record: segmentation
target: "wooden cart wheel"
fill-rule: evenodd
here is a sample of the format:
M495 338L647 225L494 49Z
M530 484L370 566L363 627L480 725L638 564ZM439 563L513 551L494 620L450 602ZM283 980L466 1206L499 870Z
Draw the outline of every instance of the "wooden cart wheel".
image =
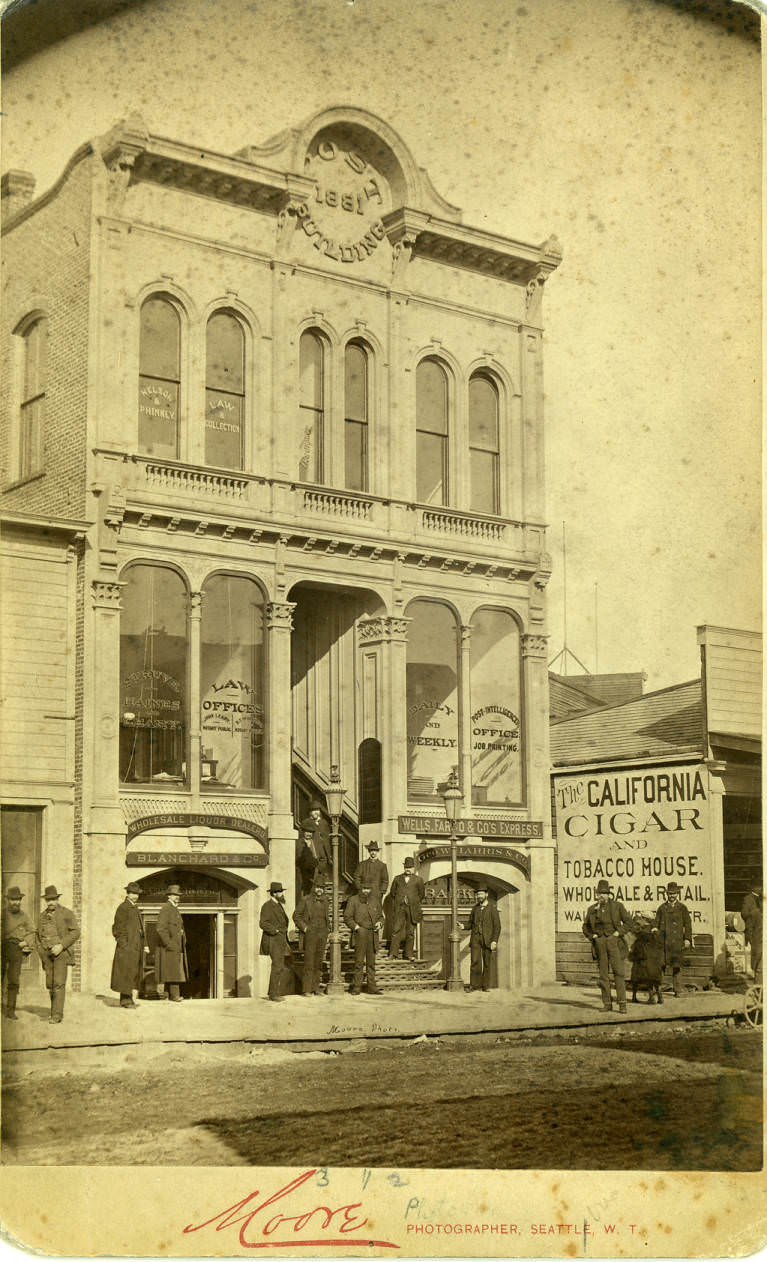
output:
M763 1025L763 989L761 984L756 984L749 987L744 996L744 1012L747 1023L753 1027L757 1027Z

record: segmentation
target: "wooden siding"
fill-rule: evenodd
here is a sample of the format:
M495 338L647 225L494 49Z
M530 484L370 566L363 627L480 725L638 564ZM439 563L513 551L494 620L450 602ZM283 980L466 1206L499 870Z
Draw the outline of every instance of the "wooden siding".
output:
M757 634L706 628L704 640L707 720L709 732L756 738L761 738L762 694L762 660L761 637Z

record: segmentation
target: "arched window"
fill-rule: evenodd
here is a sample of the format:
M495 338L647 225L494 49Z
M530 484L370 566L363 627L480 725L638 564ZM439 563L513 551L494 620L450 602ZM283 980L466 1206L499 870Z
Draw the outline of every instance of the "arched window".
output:
M359 342L353 341L347 344L345 351L345 487L351 490L364 491L369 490L368 459L369 383L369 355L366 347Z
M151 783L156 785L186 781L187 689L187 590L180 576L168 567L137 563L129 567L124 576L120 633L120 780L125 783Z
M264 650L263 596L258 585L246 577L219 575L207 580L203 593L201 624L201 742L202 750L201 789L210 791L258 789L265 787Z
M299 357L300 397L300 414L298 463L298 480L306 482L322 483L324 477L324 461L323 456L324 434L325 380L325 342L318 333L310 330L303 333L300 340Z
M524 738L521 709L519 628L514 618L502 610L486 608L476 611L471 620L470 658L472 779L473 804L479 806L489 805L502 806L519 805L523 800L523 752Z
M20 333L22 344L22 356L19 449L19 478L26 478L42 471L44 462L43 435L47 373L47 355L48 323L46 317L38 317L25 326Z
M455 615L445 604L418 598L407 607L407 616L412 619L408 628L407 647L407 708L408 800L439 798L439 786L447 780L453 767L459 765L458 732L458 646Z
M448 386L447 375L443 367L434 359L425 359L418 364L416 375L416 498L419 503L442 505L448 503Z
M242 469L244 462L245 345L244 332L239 320L229 312L221 311L212 315L207 324L206 341L206 402L205 425L205 459L207 464L230 469Z
M138 443L140 452L162 458L177 458L179 453L180 359L180 320L178 312L171 302L161 297L150 297L142 305L141 314L139 369L139 410Z
M469 429L471 496L470 506L473 511L497 515L500 510L499 467L499 399L497 387L490 377L481 373L473 375L469 383Z

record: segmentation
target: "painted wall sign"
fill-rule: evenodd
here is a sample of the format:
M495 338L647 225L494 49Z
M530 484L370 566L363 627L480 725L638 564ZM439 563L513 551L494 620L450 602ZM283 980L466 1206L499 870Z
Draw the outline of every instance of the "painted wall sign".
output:
M502 838L540 838L544 835L542 822L499 818L489 819L463 818L454 822L456 833L460 836L484 836ZM451 829L449 821L443 816L431 817L400 815L398 819L398 832L403 833L413 833L420 836L450 836Z
M681 899L689 907L696 932L712 932L712 872L707 773L699 764L662 766L631 771L554 778L558 855L558 931L579 931L588 907L596 900L596 885L601 878L609 880L614 897L622 901L630 913L653 914L665 896L666 882L674 878L681 887Z
M206 826L212 828L237 830L255 838L268 849L267 833L263 827L250 820L234 816L184 812L168 812L138 818L129 822L127 834L129 840L143 832L152 829L175 827Z
M203 851L160 852L154 851L140 852L134 851L126 854L126 866L133 867L181 866L243 868L264 867L268 866L268 856L263 852L241 853L218 853Z
M498 861L512 864L521 869L529 878L530 872L530 858L513 848L488 845L464 845L457 846L457 859L474 859L488 861ZM442 845L429 847L419 852L418 857L419 863L424 863L436 860L451 859L451 847Z

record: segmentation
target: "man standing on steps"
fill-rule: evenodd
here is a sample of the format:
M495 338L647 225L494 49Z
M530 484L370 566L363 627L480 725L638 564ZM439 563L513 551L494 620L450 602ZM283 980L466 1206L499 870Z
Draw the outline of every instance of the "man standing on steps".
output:
M332 847L328 823L323 816L321 803L317 800L312 800L307 817L301 821L300 828L303 839L308 831L312 834L312 844L310 848L310 852L314 860L318 875L322 877L329 876L332 872Z
M269 889L269 898L262 908L260 916L260 926L262 933L260 952L261 956L269 956L271 960L270 976L268 990L268 999L277 1002L284 1001L283 991L287 973L286 958L289 952L287 936L289 920L284 907L285 897L284 888L281 882L271 882Z
M156 924L156 930L159 941L157 952L157 981L166 985L169 1001L180 1002L184 999L180 994L180 984L188 980L188 971L186 955L186 940L182 916L178 909L181 893L179 884L170 884L167 893L167 902L162 906Z
M411 856L404 859L404 871L395 877L391 887L392 913L392 929L389 953L390 958L398 958L404 942L404 959L413 960L416 925L423 920L422 903L425 892L424 881L414 873L414 861Z
M304 952L303 995L320 995L320 980L327 942L330 930L330 907L325 893L324 882L320 877L315 879L313 891L300 899L293 914L293 920L304 936Z
M362 889L348 900L344 917L345 924L353 931L353 944L355 953L353 983L350 989L350 994L357 995L361 994L363 971L367 974L367 994L379 994L383 992L376 986L375 967L375 960L378 943L378 935L383 923L381 903L368 878L362 877Z
M11 886L6 893L6 900L2 912L2 927L0 951L2 958L2 975L3 983L7 980L5 1014L10 1019L17 1021L16 1006L20 982L21 968L24 961L31 953L35 942L35 929L27 915L21 910L22 892L18 886Z
M46 983L51 999L51 1008L49 1023L60 1023L63 1019L68 969L74 962L73 944L80 938L80 930L73 912L59 903L60 895L54 884L45 888L44 899L47 904L40 917L37 932L38 951L44 968Z
M476 892L477 901L472 909L470 925L470 987L472 991L481 990L487 993L491 988L491 973L493 958L501 931L500 920L496 904L489 901L487 886L480 885Z
M599 967L599 981L604 1011L612 1011L610 981L610 969L614 975L619 1012L626 1013L625 965L628 952L624 934L633 931L633 924L625 907L618 901L611 898L608 880L602 879L597 884L597 903L590 907L582 926L583 933L592 942L592 954Z
M378 858L379 852L379 845L374 839L367 843L368 858L359 863L354 875L354 886L357 891L361 891L363 882L367 882L371 893L375 895L381 905L389 883L389 875L387 866Z

